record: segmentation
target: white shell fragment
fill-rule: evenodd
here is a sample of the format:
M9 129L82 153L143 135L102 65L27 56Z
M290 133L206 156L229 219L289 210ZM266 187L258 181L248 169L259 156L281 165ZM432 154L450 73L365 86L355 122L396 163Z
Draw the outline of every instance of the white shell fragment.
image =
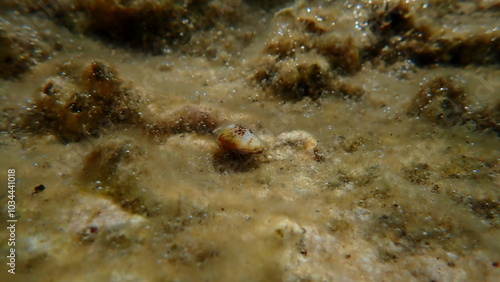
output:
M244 155L249 154L259 154L263 152L265 147L262 141L256 136L253 133L250 129L245 126L238 124L231 124L221 130L218 136L218 143L220 148L227 151L236 153Z

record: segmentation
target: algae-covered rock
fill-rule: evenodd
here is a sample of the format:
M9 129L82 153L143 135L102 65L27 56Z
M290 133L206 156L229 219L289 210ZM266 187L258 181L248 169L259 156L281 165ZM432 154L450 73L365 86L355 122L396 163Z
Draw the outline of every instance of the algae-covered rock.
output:
M217 115L214 111L208 108L190 104L176 107L172 109L158 107L153 104L148 106L150 115L144 117L145 121L146 131L153 137L158 138L170 134L193 133L212 133L220 123L219 117Z
M321 155L319 152L319 147L318 142L310 133L303 131L284 132L278 136L274 145L269 152L269 156L274 160L293 160L301 163L308 162L312 160L318 161L321 160Z
M150 194L140 188L140 183L137 178L141 176L144 168L136 165L148 155L140 146L129 141L123 140L115 140L111 139L96 147L92 151L87 154L83 160L83 167L78 174L79 182L83 184L87 191L108 197L114 202L125 210L135 214L148 215L149 213L146 203L146 199L151 198Z
M235 46L244 46L241 41L245 38L252 38L255 33L254 29L243 27L244 33L237 27L242 22L246 22L249 14L253 12L245 1L233 0L212 1L204 0L191 1L187 0L179 1L164 0L160 1L141 0L123 1L93 0L88 1L78 0L74 1L59 1L55 4L51 3L39 3L39 1L28 1L18 4L18 9L31 13L44 13L49 10L49 19L63 24L72 30L94 36L117 46L130 48L147 53L159 54L171 52L174 48L179 49L186 53L202 55L209 50L215 52L210 57L223 50L231 52L236 51ZM221 42L231 37L235 39L232 46L221 47ZM216 38L222 33L226 34L225 38ZM190 45L184 47L184 43Z
M0 78L5 79L15 78L28 71L39 63L47 60L54 51L61 48L56 36L48 32L43 31L32 25L33 21L26 20L29 24L18 25L19 20L9 21L11 17L5 18L0 16Z
M269 57L269 61L262 65L262 69L255 74L255 78L259 81L261 85L269 91L285 100L290 100L294 101L299 100L307 96L315 100L324 94L329 94L332 90L332 75L328 64L322 56L310 54L300 55L294 58L289 58L281 60L276 57Z
M425 84L419 92L410 108L409 112L414 115L427 118L439 124L449 124L453 125L462 123L465 114L467 113L465 101L466 96L463 89L456 87L449 79L437 78L426 84Z
M56 135L64 142L74 142L90 136L98 136L101 130L115 124L140 124L139 105L139 95L132 89L126 86L113 68L101 61L91 61L85 65L81 71L81 76L75 80L68 76L58 76L48 79L42 87L36 98L34 107L24 121L24 127L33 131L48 131Z
M464 89L455 85L450 78L437 77L429 82L424 84L410 105L408 111L410 115L421 117L442 126L453 125L465 125L473 130L484 131L490 131L500 135L500 125L498 117L498 110L494 106L490 109L484 108L478 111L471 111L470 101L467 100L467 95Z

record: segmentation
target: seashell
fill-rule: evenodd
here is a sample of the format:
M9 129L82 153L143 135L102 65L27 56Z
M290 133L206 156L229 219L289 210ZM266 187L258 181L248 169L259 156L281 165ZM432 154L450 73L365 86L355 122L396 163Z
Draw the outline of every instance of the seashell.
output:
M220 148L227 151L244 155L249 154L259 154L263 152L265 147L262 141L256 136L253 133L248 127L238 124L231 124L221 130L218 136L218 143Z

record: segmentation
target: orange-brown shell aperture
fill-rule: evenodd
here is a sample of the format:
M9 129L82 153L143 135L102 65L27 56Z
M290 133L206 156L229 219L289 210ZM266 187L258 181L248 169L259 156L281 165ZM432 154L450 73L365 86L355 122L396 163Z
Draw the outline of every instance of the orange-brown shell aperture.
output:
M245 126L238 124L231 124L221 130L218 136L218 143L220 148L227 151L244 155L251 154L259 154L263 152L265 147L261 140L256 136L253 133L250 129Z

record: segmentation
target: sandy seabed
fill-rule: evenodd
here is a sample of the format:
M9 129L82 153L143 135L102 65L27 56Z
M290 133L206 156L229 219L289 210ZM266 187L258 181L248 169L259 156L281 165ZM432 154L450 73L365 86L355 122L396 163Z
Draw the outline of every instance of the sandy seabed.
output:
M245 1L241 0L153 1L69 0L25 1L5 0L0 3L0 191L2 227L8 223L8 169L16 170L16 275L8 274L9 232L4 226L0 234L0 281L496 281L500 275L500 26L500 1L325 1ZM220 150L216 135L228 124L245 124L266 144L262 154L242 155Z

